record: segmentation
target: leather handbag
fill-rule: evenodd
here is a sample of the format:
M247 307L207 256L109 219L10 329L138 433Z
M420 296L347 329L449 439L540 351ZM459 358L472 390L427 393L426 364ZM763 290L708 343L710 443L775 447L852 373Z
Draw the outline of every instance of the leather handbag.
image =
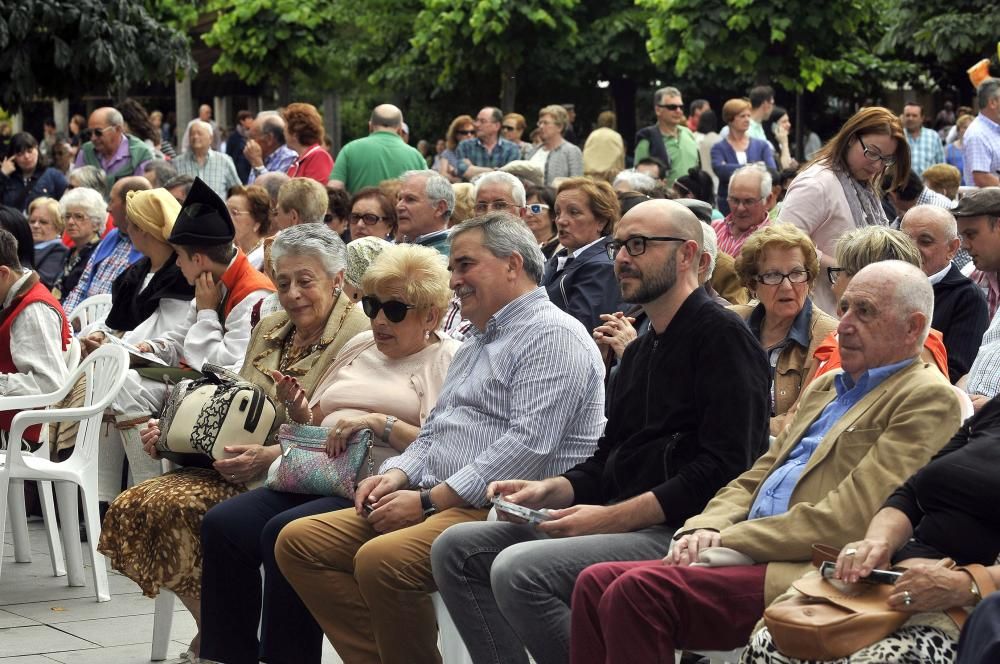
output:
M367 456L370 474L373 474L371 450L373 445L374 437L371 429L362 429L350 437L346 451L332 458L326 454L326 441L331 428L290 423L279 427L278 440L282 448L282 455L276 472L266 480L265 487L276 491L321 496L339 496L350 499L354 498L358 475Z
M275 421L275 405L263 389L225 368L206 363L201 370L202 378L182 380L173 386L160 421L161 435L155 446L161 456L185 466L211 467L214 461L229 456L223 450L226 444L265 444Z

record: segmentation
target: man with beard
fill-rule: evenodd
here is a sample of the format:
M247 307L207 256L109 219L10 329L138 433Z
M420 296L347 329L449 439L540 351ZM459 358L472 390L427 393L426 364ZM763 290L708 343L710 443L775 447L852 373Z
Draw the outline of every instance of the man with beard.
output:
M688 208L669 200L651 200L635 206L618 222L609 246L624 301L642 303L651 323L651 331L630 344L623 356L614 389L608 393L608 423L594 455L561 475L538 481L514 480L491 483L487 492L531 508L550 510L551 519L538 525L504 522L458 524L448 529L433 545L431 557L435 582L475 662L527 662L525 647L539 664L567 662L569 651L571 593L578 574L590 564L603 561L632 561L661 554L677 527L704 507L715 491L746 469L767 446L768 367L761 348L742 321L712 301L698 283L702 236L701 223Z

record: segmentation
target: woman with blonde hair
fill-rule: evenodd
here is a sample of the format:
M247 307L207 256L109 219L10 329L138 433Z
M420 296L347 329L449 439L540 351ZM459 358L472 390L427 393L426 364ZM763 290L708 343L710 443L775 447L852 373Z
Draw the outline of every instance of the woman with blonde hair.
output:
M293 379L279 379L279 397L288 403L291 421L320 423L331 428L326 448L331 456L342 454L353 433L370 428L375 437L371 463L365 462L362 475L403 450L414 440L436 401L458 342L438 332L450 298L449 275L436 250L412 244L384 248L361 279L362 303L373 329L358 335L345 345L309 398ZM274 543L283 526L295 519L349 507L354 503L346 498L295 494L260 488L228 500L208 511L203 526L204 574L202 580L203 655L210 659L238 664L264 661L320 664L322 631L274 562ZM265 569L262 594L259 568Z
M51 288L62 273L69 250L60 240L65 226L58 201L47 197L40 197L34 199L28 206L28 222L34 244L34 267L45 287Z
M537 124L540 134L541 142L527 154L527 160L540 166L544 172L546 186L552 186L558 178L577 177L583 176L583 159L581 150L575 145L565 140L563 134L569 122L568 115L564 107L557 105L549 105L540 110Z
M554 213L558 239L563 248L547 262L542 284L547 290L550 300L558 307L576 318L590 331L603 324L600 315L625 310L614 270L614 261L609 257L605 246L620 216L620 204L615 191L608 183L581 177L565 179L557 189Z
M890 176L892 189L897 189L905 182L910 170L910 154L903 127L897 115L888 109L880 107L868 107L859 111L846 122L838 133L823 146L812 161L793 180L786 194L781 211L781 220L791 223L805 232L818 247L821 268L834 267L837 242L847 232L853 229L889 223L881 204L880 182L884 174ZM815 303L828 313L836 314L836 301L828 283L821 278L815 292Z

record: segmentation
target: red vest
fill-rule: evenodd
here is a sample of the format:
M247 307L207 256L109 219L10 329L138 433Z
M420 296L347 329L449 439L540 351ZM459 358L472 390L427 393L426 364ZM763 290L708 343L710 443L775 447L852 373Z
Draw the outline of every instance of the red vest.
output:
M53 308L59 315L62 328L62 348L64 352L67 348L70 340L70 331L66 317L59 303L42 283L38 281L36 275L34 285L13 300L9 308L0 313L0 373L18 373L18 369L14 363L12 356L11 341L11 328L14 321L27 306L36 302L41 302ZM2 411L0 415L0 430L9 432L14 416L20 411ZM24 435L24 439L33 443L38 442L41 425L35 425L27 429Z
M258 290L274 291L275 287L269 279L250 264L244 252L237 248L237 257L223 275L221 279L227 290L227 294L223 306L223 323L233 309L252 292Z

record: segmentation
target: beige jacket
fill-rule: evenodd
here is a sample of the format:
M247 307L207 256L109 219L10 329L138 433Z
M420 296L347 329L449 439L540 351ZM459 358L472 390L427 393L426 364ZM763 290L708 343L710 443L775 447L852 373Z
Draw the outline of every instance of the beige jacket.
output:
M822 410L836 397L834 378L840 372L823 375L807 387L794 420L756 464L719 491L701 514L689 519L675 536L698 529L712 529L721 532L721 545L740 551L759 563L767 563L764 604L769 604L810 568L811 544L823 543L839 547L863 537L869 522L893 490L923 465L951 438L960 425L960 407L955 393L937 368L917 360L881 383L850 410L828 431L807 463L791 495L787 513L753 520L746 520L763 480L779 468Z

